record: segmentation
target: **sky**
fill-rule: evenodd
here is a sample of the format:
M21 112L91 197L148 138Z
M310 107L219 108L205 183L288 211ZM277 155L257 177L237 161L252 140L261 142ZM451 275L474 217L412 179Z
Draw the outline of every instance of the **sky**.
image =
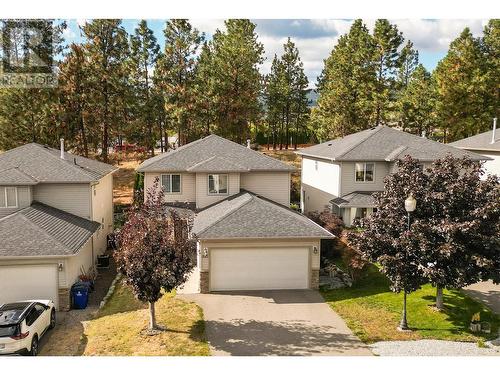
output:
M328 56L337 42L339 36L348 32L353 20L333 19L254 19L258 39L264 46L266 59L260 68L261 73L265 74L269 72L272 60L275 54L281 55L283 51L283 45L289 36L295 42L304 65L305 72L309 80L309 87L315 87L317 78L323 68L323 62ZM436 67L439 61L445 56L450 43L457 37L465 27L469 27L476 37L481 35L487 20L475 19L403 19L390 21L396 24L406 40L411 40L419 53L420 61L430 72ZM224 30L224 20L210 19L191 19L192 25L205 34L209 40L217 29ZM68 21L68 28L65 32L65 38L67 42L79 42L81 38L79 26L85 23L84 19L73 19ZM164 45L163 31L166 20L147 20L149 26L153 31L162 49ZM123 24L128 33L132 33L139 21L134 19L124 19ZM363 20L369 29L373 30L375 20Z

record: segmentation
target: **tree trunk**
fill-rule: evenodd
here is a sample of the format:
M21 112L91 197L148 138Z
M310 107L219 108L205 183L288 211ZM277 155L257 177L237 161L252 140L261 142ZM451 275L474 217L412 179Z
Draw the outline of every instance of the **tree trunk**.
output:
M405 331L409 329L407 322L407 293L405 289L404 293L403 306L402 316L399 327L400 330Z
M443 289L441 286L437 285L436 292L436 308L439 310L444 310L443 293Z
M156 326L155 308L155 302L149 302L149 308L150 318L149 329L154 330L152 329L156 329L157 325Z

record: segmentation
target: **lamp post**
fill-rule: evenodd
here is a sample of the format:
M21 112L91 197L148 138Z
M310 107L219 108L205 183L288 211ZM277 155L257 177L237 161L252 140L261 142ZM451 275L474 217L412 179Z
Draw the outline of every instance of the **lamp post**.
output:
M411 224L410 219L411 212L412 212L416 209L416 205L417 201L416 200L411 193L406 199L404 203L407 214L408 219L407 224L407 230L410 231ZM407 293L405 288L404 290L404 295L403 308L402 317L398 328L402 331L406 331L410 329L409 328L407 322L407 311L406 307L407 303Z

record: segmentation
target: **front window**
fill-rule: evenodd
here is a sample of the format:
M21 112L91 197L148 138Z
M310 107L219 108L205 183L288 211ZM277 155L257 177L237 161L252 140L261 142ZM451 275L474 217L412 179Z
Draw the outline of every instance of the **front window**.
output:
M4 188L0 188L0 208L15 208L18 206L18 202L17 189L16 187L2 187Z
M228 194L228 175L214 174L212 174L208 176L208 186L209 194Z
M355 163L355 181L358 182L373 182L374 180L374 163Z
M180 174L165 174L161 176L161 182L162 188L165 193L180 193L181 191L181 178Z

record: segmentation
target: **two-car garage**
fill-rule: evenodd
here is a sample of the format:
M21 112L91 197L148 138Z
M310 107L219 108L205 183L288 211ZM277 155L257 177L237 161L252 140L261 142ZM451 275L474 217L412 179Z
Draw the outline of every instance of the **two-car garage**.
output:
M34 299L51 299L58 307L58 273L57 264L41 264L39 265L0 265L0 304L14 301Z
M210 291L237 290L303 289L309 288L310 272L309 247L278 247L274 248L264 247L262 248L215 248L210 250Z

